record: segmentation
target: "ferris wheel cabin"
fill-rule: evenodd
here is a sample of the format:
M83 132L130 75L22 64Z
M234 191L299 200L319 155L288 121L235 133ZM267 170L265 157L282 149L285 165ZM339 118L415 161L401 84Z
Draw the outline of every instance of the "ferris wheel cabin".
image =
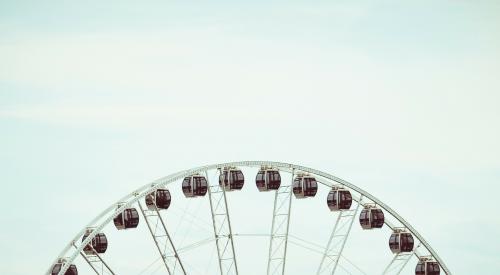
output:
M359 220L361 225L363 229L368 229L381 228L384 224L384 214L382 210L375 206L374 206L369 205L364 207L360 214Z
M168 189L158 189L153 192L149 194L145 197L145 201L146 205L149 210L155 210L168 209L171 203L171 195Z
M296 198L301 198L314 197L316 194L318 189L318 185L316 179L312 176L305 174L300 174L294 179L293 186L293 192Z
M139 222L139 216L138 211L134 208L127 208L121 213L115 217L113 221L114 221L115 227L119 230L130 229L135 228L138 226Z
M416 264L415 273L417 275L439 275L440 273L440 267L438 263L430 258L420 258L420 259L417 265Z
M185 177L182 183L182 190L185 196L185 197L189 198L194 197L202 197L206 195L208 189L208 185L207 181L205 177L201 175L190 175L192 176Z
M83 250L86 255L94 255L98 253L100 254L105 252L107 250L108 244L107 238L105 234L103 233L98 233L92 240L90 243L85 246ZM93 231L93 229L87 229L87 230L82 239L82 243Z
M51 271L51 275L58 275L58 274L61 270L64 263L65 265L66 261L65 259L59 259L58 262L53 267ZM64 274L65 275L78 275L78 271L75 264L71 264L67 270Z
M352 204L352 196L349 190L346 189L342 187L333 187L331 191L329 193L327 197L327 204L331 211L349 210Z
M256 176L256 185L259 191L263 192L266 191L274 190L278 190L281 184L281 177L279 171L276 169L262 167L259 171Z
M224 187L225 191L230 191L241 190L244 184L244 176L241 170L235 167L224 167L222 171L220 171L219 180L219 185Z
M389 246L391 250L394 254L405 252L412 252L414 247L414 240L412 234L403 230L400 230L396 229L394 231L390 237L389 242Z

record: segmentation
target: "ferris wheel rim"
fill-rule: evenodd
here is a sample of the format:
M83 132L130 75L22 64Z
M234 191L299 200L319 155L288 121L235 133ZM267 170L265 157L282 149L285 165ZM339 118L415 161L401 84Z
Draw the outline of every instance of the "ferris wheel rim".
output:
M416 229L393 209L377 198L365 190L343 179L322 171L304 166L289 163L273 161L235 161L201 166L177 172L158 179L148 184L143 185L125 196L105 209L83 228L66 246L48 268L46 274L50 275L52 267L62 258L66 255L71 248L76 246L75 244L85 232L89 228L95 228L78 246L61 269L58 274L63 274L81 252L86 245L108 224L112 221L115 216L119 214L125 209L138 201L157 189L172 183L187 176L212 170L223 168L228 166L243 167L256 167L269 166L289 173L284 169L291 169L315 175L337 183L346 187L369 199L401 223L407 230L413 234L416 238L427 250L447 275L451 275L451 273L446 265L437 253ZM102 221L100 220L107 215L110 215Z

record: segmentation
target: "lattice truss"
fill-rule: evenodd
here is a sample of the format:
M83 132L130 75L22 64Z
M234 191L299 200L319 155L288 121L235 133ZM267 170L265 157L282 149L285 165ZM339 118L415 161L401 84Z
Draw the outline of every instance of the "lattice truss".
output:
M109 275L107 274L115 275L115 274L108 264L105 262L104 258L100 255L92 248L93 253L95 254L86 254L83 252L79 252L82 257L88 264L95 273L99 275ZM72 247L77 248L77 247L74 242Z
M166 227L163 217L161 216L161 212L156 209L155 210L151 210L142 206L141 203L138 203L140 209L149 230L169 275L182 274L186 274L184 268L174 245L173 244L171 237Z
M284 274L289 227L289 223L291 207L292 195L292 185L282 185L279 189L275 191L275 195L272 225L269 252L267 271L268 275Z
M358 202L355 209L347 210L340 211L337 216L331 235L328 241L327 246L319 266L316 274L334 274L339 264L342 254L344 248L351 230L354 221L357 215L361 203Z
M225 189L216 182L211 183L209 182L208 191L212 216L216 244L221 274L225 275L234 274L238 274L237 264L230 218L229 219L229 214ZM208 173L205 173L207 180L209 180Z

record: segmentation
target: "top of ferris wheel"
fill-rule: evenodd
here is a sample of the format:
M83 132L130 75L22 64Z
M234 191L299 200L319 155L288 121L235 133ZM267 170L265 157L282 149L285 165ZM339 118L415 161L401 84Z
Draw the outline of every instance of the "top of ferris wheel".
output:
M72 264L78 253L85 252L82 256L97 255L106 251L107 243L106 236L99 231L112 220L118 230L137 228L139 221L139 215L137 210L130 206L144 196L149 210L166 210L170 206L171 198L168 189L161 188L183 177L182 190L186 198L204 197L209 189L208 182L202 172L215 169L220 170L219 184L226 191L235 191L243 189L244 177L242 171L237 167L260 167L256 180L257 187L261 192L277 190L282 186L279 171L292 173L296 176L290 189L297 199L315 197L318 187L315 175L328 181L324 184L333 187L326 200L331 211L340 211L349 210L353 199L357 200L364 208L360 215L360 223L363 229L381 228L386 223L393 231L390 241L391 250L395 253L406 252L414 252L412 233L427 250L432 255L428 256L419 256L419 262L416 268L416 275L438 275L441 266L446 274L451 274L447 267L437 254L415 229L391 208L364 190L344 180L324 172L303 166L283 162L265 161L238 161L202 166L178 172L157 180L138 189L125 197L107 209L79 233L74 240L84 236L81 244L71 257L64 257L68 251L69 244L55 261L47 274L62 274L71 275L77 268ZM403 226L398 228L385 219L382 210L386 211L399 221ZM359 193L360 199L353 198L348 189L339 188L339 184ZM110 217L97 226L97 221L107 213ZM361 202L362 197L367 198L372 202Z

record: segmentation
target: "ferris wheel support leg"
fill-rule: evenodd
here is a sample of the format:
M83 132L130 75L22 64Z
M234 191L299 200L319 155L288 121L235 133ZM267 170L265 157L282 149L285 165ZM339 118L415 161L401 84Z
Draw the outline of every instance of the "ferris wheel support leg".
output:
M238 275L238 271L231 225L225 188L218 184L210 185L209 177L207 171L204 172L208 183L208 191L214 231L218 258L219 262L219 267L221 275L235 274Z
M92 249L94 254L92 255L87 255L81 251L80 254L93 270L96 274L100 275L101 274L106 274L108 273L114 275L116 275L115 274L110 267L104 260L97 252L93 247ZM95 265L97 264L101 264L101 272L99 272L97 267ZM73 247L77 248L78 247L74 244L73 243ZM108 271L105 273L104 270Z
M175 247L171 237L166 227L166 225L158 209L152 210L144 209L144 207L138 202L139 207L152 237L169 275L175 274L175 268L178 264L182 272L182 274L186 274L184 267ZM152 224L156 223L156 226L154 230ZM161 226L158 228L158 221ZM157 232L159 228L160 232ZM161 248L163 245L164 249Z
M334 275L349 235L351 231L352 225L359 209L361 205L362 196L361 196L354 210L345 210L341 211L338 215L333 229L326 247L321 261L316 274L321 274L326 271L329 267L333 265L330 274ZM325 263L328 258L329 262Z
M281 186L275 193L271 231L270 237L269 252L267 268L267 275L285 274L285 268L290 220L291 207L293 188L293 178L295 173L295 169L292 169L291 173L292 183L287 186Z

